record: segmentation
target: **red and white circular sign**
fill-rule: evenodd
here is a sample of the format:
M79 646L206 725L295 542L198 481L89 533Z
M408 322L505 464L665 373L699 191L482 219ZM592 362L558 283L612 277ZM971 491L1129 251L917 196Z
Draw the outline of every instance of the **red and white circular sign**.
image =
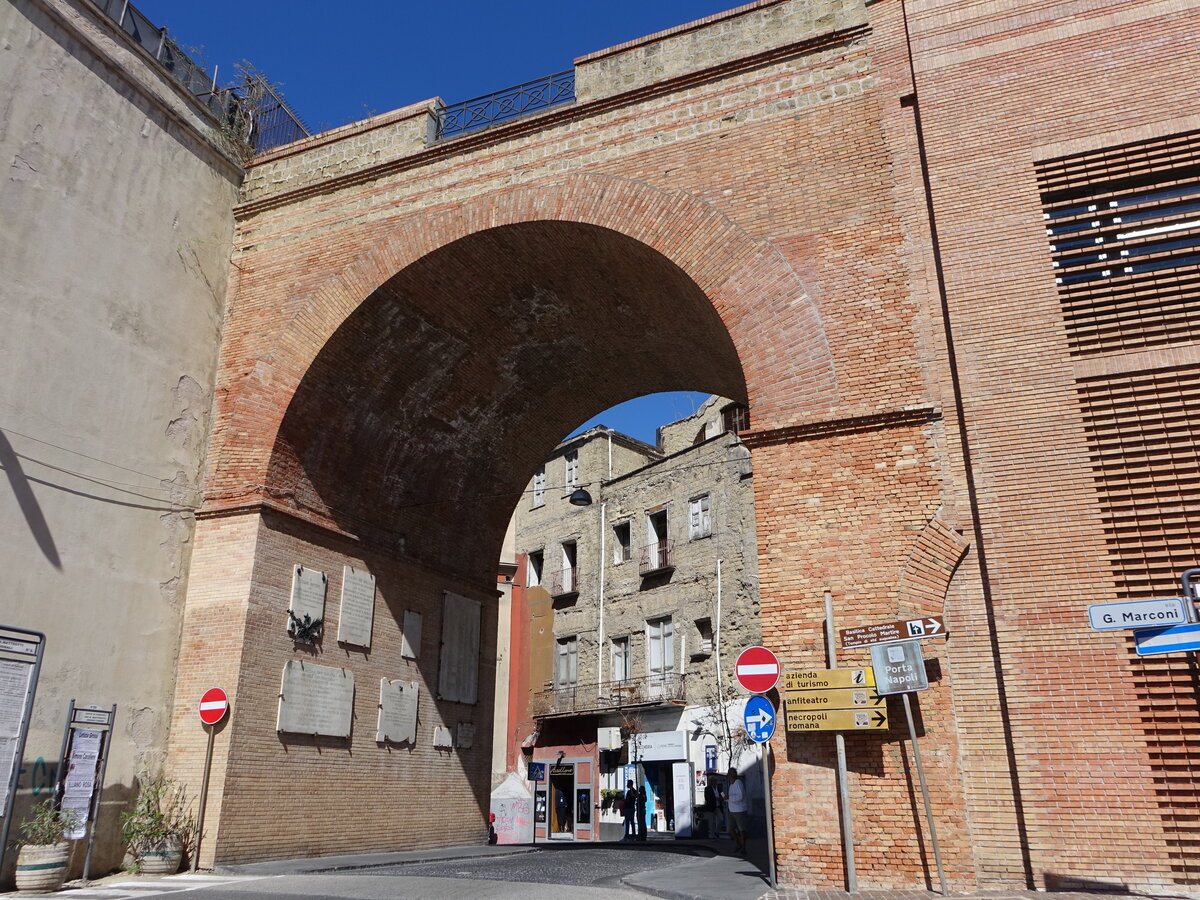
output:
M761 694L770 691L777 683L780 671L778 659L773 652L762 646L752 646L742 651L735 664L735 674L740 685L750 693Z
M215 725L224 717L229 707L229 702L225 691L220 688L211 688L204 693L200 701L198 710L201 721L206 725Z

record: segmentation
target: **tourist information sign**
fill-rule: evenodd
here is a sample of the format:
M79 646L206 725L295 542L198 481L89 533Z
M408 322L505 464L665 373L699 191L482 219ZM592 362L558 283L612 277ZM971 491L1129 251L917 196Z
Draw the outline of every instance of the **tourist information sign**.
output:
M876 684L876 693L883 695L900 694L915 691L927 690L929 686L923 655L919 641L915 641L874 646L870 649Z
M879 624L840 629L840 634L843 649L849 649L877 644L913 640L946 635L945 625L942 617L931 617L912 619Z
M886 728L888 719L885 699L876 694L874 672L868 668L852 669L828 669L786 673L784 677L786 709L785 724L788 731L813 731L870 730Z
M1200 650L1200 624L1188 624L1156 629L1150 629L1134 632L1135 649L1138 655L1151 655L1180 652L1190 652Z
M1092 605L1088 607L1089 624L1093 630L1104 630L1155 628L1188 623L1184 599L1179 597L1157 599Z
M788 695L797 691L824 690L841 688L872 687L875 683L873 670L869 668L847 668L843 669L818 669L784 673L784 689Z

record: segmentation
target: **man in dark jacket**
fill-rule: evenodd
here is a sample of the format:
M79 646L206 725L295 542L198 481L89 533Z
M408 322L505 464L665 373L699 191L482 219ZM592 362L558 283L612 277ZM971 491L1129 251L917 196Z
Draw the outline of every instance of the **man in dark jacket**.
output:
M637 820L637 841L646 841L646 822L647 794L644 783L637 788L636 806Z
M627 787L622 799L623 805L622 809L624 829L622 841L634 841L637 833L636 821L637 799L637 791L632 780L627 780Z

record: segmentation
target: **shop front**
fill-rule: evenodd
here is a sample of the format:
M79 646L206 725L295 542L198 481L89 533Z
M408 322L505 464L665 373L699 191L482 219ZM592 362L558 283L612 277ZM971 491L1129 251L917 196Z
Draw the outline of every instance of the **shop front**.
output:
M631 769L640 767L647 796L645 825L648 832L685 837L692 836L694 808L694 772L688 757L689 736L683 731L662 731L632 735L630 750Z

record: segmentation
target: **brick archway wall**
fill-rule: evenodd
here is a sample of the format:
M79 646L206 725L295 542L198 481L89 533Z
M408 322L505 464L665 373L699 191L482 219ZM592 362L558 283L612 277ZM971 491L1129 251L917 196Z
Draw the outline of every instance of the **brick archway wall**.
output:
M727 217L688 193L663 191L633 180L609 176L576 174L550 184L487 195L451 208L407 219L375 223L341 236L341 253L355 260L315 288L288 298L263 287L259 278L254 293L237 297L226 325L205 504L210 513L256 504L271 496L270 463L281 423L306 372L329 340L363 302L397 274L428 255L480 232L528 222L570 222L606 228L652 249L678 268L712 304L736 350L756 427L775 427L828 414L840 399L834 363L819 311L800 276L772 244L754 239Z

